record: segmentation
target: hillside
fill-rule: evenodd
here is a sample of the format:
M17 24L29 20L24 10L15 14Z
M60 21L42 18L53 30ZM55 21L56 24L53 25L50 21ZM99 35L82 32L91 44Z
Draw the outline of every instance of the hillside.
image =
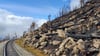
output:
M22 38L23 40L24 45L26 45L34 47L37 49L41 50L42 51L46 54L50 56L98 56L96 55L100 56L100 39L99 35L97 35L93 34L96 32L99 34L100 24L100 0L91 0L87 2L86 3L83 7L82 7L72 11L67 14L60 17L58 17L55 19L49 22L45 23L39 28L37 30L31 31L27 33L23 34Z

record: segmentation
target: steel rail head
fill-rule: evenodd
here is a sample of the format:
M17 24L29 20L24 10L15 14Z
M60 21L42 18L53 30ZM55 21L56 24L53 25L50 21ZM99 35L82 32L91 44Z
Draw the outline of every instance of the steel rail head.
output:
M7 56L7 46L9 41L4 45L3 52L3 56Z

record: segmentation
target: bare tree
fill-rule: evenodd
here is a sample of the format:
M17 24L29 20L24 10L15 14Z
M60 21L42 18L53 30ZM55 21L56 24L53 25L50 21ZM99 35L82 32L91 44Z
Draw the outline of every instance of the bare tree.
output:
M26 33L26 31L23 32L23 37L25 37Z
M10 40L10 35L8 34L9 35L5 36L4 40Z
M51 15L48 15L48 19L50 23L51 20Z
M61 16L65 15L69 13L69 8L65 5L60 9L59 14L59 16Z
M81 7L85 4L85 0L80 0Z
M49 25L49 29L51 30L52 23L51 22L51 15L48 15Z
M13 39L17 39L18 36L16 32L15 35L14 34Z
M33 22L30 27L30 31L34 31L36 24L37 23Z

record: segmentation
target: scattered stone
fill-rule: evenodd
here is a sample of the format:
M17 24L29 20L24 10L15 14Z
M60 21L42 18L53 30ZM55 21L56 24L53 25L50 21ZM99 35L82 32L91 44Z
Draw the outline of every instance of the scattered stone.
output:
M96 55L99 56L100 56L100 52Z
M54 40L53 42L52 40L52 44L54 45L58 45L62 42L60 41L58 41Z
M100 48L100 39L94 39L93 42L93 46L96 48Z
M100 3L95 1L100 1L98 0L90 0L90 1L86 3L83 7L75 10L66 15L62 15L62 16L57 18L54 20L50 22L45 23L38 29L32 32L30 32L24 35L25 38L23 42L24 42L24 45L30 44L30 45L35 47L39 49L44 51L44 53L49 55L50 56L87 56L85 55L90 53L92 52L90 51L95 51L100 50L100 39L92 39L92 42L91 40L81 39L77 39L67 36L67 33L74 34L85 34L83 35L87 34L91 34L92 32L97 30L100 29L100 25L96 25L99 23L100 19L100 7L99 9ZM52 27L50 28L51 25L49 24L52 23ZM97 56L100 56L100 54L99 52ZM93 54L94 56L95 52ZM78 38L80 38L79 36Z

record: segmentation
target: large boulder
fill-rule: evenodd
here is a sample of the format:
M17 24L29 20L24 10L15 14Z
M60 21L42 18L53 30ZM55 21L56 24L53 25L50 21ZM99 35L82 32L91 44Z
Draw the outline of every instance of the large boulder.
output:
M60 45L59 48L60 48L64 47L65 43L66 45L67 39L64 39Z
M79 39L77 43L78 45L77 46L80 51L79 51L82 56L85 56L86 50L86 45L85 41L84 41L81 39Z
M47 44L46 40L45 42L41 42L40 45L39 49L40 47L40 49L44 48Z
M45 54L49 54L50 52L50 50L45 49L43 50Z
M46 35L42 35L42 36L39 40L39 42L44 42L46 40L47 36Z
M23 43L23 45L26 45L31 43L31 39L33 39L29 36L26 36L26 38L24 38Z
M59 48L65 47L65 44L71 39L73 38L69 37L65 39L64 39L60 45Z
M68 38L66 45L65 43L65 48L66 48L70 49L74 47L76 43L73 38Z
M31 41L30 46L33 46L34 42L35 42L36 38L32 38Z
M35 47L38 48L40 44L38 42L32 45Z
M40 44L41 46L45 46L47 44L46 40L45 42L41 42Z
M56 51L56 55L59 56L60 55L64 52L65 48L63 47L61 48L60 48Z
M93 46L96 48L100 48L100 39L93 39Z
M60 55L63 56L67 56L65 55Z
M85 49L85 42L81 39L80 38L77 42L78 46L77 44L79 50L84 51Z
M43 50L45 54L48 54L48 50L45 49Z
M65 38L65 31L62 29L57 29L58 36L61 37Z
M51 44L56 45L58 45L62 42L60 41L55 40L51 42L53 43Z
M99 56L100 56L100 52L96 55Z
M79 51L78 46L77 45L73 47L72 54L75 55L73 56L78 55Z
M76 56L80 54L83 56L85 52L85 42L81 39L79 39L76 44L73 48L72 53L74 56Z

